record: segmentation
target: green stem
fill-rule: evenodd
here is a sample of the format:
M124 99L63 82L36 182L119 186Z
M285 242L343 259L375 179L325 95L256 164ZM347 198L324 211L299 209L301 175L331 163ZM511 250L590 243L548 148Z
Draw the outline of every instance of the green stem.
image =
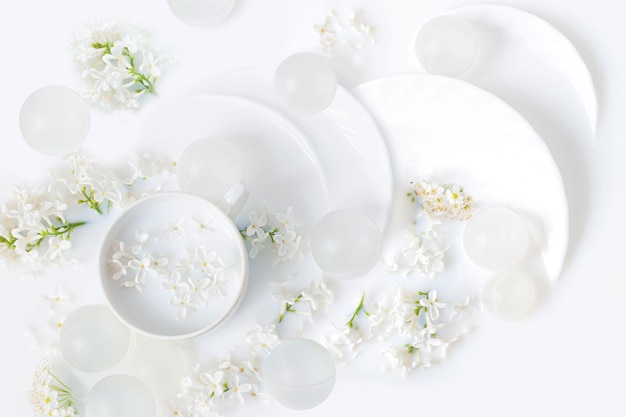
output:
M366 316L368 314L364 309L364 293L362 293L359 303L357 307L353 313L350 319L347 323L348 328L353 328L355 318L359 315L361 311L365 311Z

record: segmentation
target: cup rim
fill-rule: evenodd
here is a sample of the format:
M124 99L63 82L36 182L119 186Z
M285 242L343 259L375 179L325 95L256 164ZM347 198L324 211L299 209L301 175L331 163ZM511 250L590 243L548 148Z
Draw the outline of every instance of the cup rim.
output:
M234 221L215 204L208 200L195 194L178 191L164 191L142 198L123 210L108 228L101 242L98 260L98 271L100 287L105 297L106 303L116 317L124 324L132 330L142 335L156 339L173 341L190 339L214 330L223 325L238 309L245 296L249 279L249 267L248 252L244 241ZM178 334L165 334L153 331L147 330L132 322L118 309L112 295L108 289L106 281L110 279L106 272L106 261L109 248L116 227L132 213L158 199L176 199L183 198L193 200L197 203L205 205L220 216L222 225L230 229L236 238L238 257L241 262L241 273L240 284L237 289L238 294L235 300L230 304L229 308L220 313L217 318L208 324L191 331Z

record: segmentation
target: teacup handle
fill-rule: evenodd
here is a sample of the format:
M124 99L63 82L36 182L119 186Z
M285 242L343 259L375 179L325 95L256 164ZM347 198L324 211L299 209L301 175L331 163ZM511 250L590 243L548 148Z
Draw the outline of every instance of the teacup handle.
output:
M240 213L248 199L249 194L246 190L245 184L241 182L237 182L232 185L221 199L215 203L218 207L234 221Z

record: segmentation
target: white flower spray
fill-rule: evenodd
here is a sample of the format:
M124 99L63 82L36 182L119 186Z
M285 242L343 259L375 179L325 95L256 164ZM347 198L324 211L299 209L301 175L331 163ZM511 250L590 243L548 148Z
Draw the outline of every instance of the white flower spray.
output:
M71 43L72 50L71 57L76 64L86 85L83 95L92 103L106 110L125 109L135 109L140 107L140 99L143 95L156 92L156 84L162 73L162 63L172 60L163 55L151 45L145 29L123 21L95 21L75 34Z

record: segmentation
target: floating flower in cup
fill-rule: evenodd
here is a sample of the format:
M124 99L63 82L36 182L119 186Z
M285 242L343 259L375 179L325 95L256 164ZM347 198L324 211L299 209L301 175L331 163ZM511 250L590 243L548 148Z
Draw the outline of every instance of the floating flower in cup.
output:
M151 45L144 29L122 21L97 21L88 25L82 30L76 33L71 43L72 49L71 56L87 85L83 94L90 102L106 110L125 109L135 109L140 107L140 98L147 93L156 93L156 84L162 73L162 64L170 59L164 56Z
M177 319L185 319L190 312L194 312L206 307L211 296L227 296L228 284L234 277L234 256L222 256L215 250L203 245L185 248L170 255L157 255L154 247L160 247L167 241L180 245L180 239L192 238L192 234L180 233L181 230L189 229L193 226L197 226L196 221L190 217L179 216L163 231L152 236L148 233L136 231L132 241L115 241L108 255L108 263L111 274L111 279L120 281L120 287L133 288L141 292L144 286L150 281L155 279L160 281L160 286L171 294L169 302L177 311ZM198 235L206 229L197 229L195 234ZM173 228L179 233L170 233Z

